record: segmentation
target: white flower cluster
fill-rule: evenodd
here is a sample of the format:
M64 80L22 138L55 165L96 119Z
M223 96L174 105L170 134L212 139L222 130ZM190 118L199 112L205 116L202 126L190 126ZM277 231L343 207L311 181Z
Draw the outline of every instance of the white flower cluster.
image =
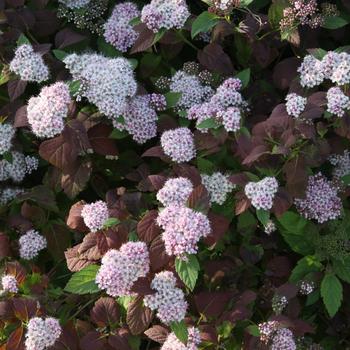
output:
M343 117L345 113L345 111L350 109L350 98L344 94L342 90L338 87L331 87L327 92L327 111L332 114L334 114L339 117Z
M315 287L315 283L313 281L309 281L303 280L305 281L301 281L299 290L300 294L304 295L308 295L312 293L314 291Z
M274 232L275 232L277 228L276 229L276 224L271 220L270 219L264 227L264 232L268 235L269 235Z
M219 172L216 172L211 175L207 175L205 174L201 175L202 183L206 188L209 193L210 197L210 201L212 204L215 203L222 205L226 200L229 193L233 190L235 186L228 180L228 176L223 174Z
M286 96L286 108L288 115L298 118L300 115L305 109L306 104L308 99L301 96L300 96L295 93L291 93Z
M15 182L20 182L24 179L25 175L29 174L33 171L37 169L38 165L38 160L34 157L29 156L25 156L21 153L16 151L12 151L11 154L12 159L13 160L9 161L5 159L0 160L0 181L5 181L11 178Z
M11 124L5 123L7 124L0 123L0 155L1 155L7 152L11 149L12 145L12 140L15 134L15 129Z
M201 103L208 99L213 93L212 87L202 84L198 76L189 74L182 70L178 70L174 75L171 80L170 85L170 91L173 92L181 93L181 97L177 103L177 109L182 110L188 110L193 106Z
M82 55L72 54L67 56L64 60L65 65L72 75L74 80L80 81L81 87L79 94L87 99L98 107L99 111L111 119L115 119L122 115L126 108L129 99L135 95L137 88L137 84L135 80L131 64L127 59L121 57L115 58L108 58L98 54L84 54Z
M7 187L3 189L0 189L0 205L6 205L20 194L24 192L24 189L19 188L15 187Z
M2 288L3 291L13 293L17 293L18 291L18 285L15 276L11 275L4 275L1 280Z
M338 179L339 179L344 176L350 174L350 154L349 150L345 150L343 154L343 155L332 154L329 158L330 163L334 166L333 173L334 177Z
M143 7L141 15L141 21L147 25L147 27L157 33L161 28L169 29L174 28L181 29L184 25L187 19L190 15L187 5L185 0L152 0L151 2Z
M92 232L97 232L97 231L102 229L106 221L109 217L109 213L107 205L104 201L100 200L90 204L85 204L81 212L81 215L83 219L85 224L91 231Z
M39 252L47 247L47 242L46 238L40 235L37 231L33 230L29 230L23 235L19 238L19 251L21 259L30 260L36 257L39 253Z
M182 177L174 178L166 180L164 185L157 193L157 200L161 202L164 206L168 206L172 204L180 206L184 205L188 199L193 189L192 183L189 179Z
M37 317L29 319L27 332L25 336L26 338L25 342L26 350L43 350L48 349L54 345L56 341L60 336L62 332L62 330L58 320L54 318L50 317L44 319Z
M257 209L261 209L268 210L272 208L273 204L273 200L279 186L277 180L273 177L267 177L257 182L249 182L245 187L245 193L247 197L251 200L253 206Z
M157 273L152 281L151 286L152 289L156 290L155 294L144 296L144 304L152 310L157 310L157 316L163 323L168 324L174 321L179 322L183 320L185 316L187 308L187 304L183 291L176 287L176 279L173 273L169 271L162 271L164 272Z
M198 346L201 342L201 339L199 330L193 327L189 327L191 328L188 328L188 339L186 345L179 340L176 336L175 333L171 332L162 346L160 350L198 350Z
M27 118L33 132L37 137L44 138L49 138L59 134L64 130L64 119L67 117L69 105L71 101L68 85L62 82L58 82L49 86L45 86L37 97L30 98L27 108Z
M16 49L14 58L10 63L10 70L20 76L21 80L25 81L34 82L42 82L48 80L49 76L49 71L40 53L35 53L31 45L27 44L23 44Z
M86 6L90 3L91 0L60 0L58 1L67 7L67 8L74 9L79 9Z

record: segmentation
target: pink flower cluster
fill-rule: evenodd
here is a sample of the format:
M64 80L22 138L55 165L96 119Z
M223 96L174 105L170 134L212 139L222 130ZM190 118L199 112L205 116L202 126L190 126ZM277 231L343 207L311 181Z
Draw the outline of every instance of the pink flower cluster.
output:
M97 54L84 54L82 55L72 54L65 57L64 62L74 79L81 83L81 87L79 93L81 97L87 98L90 103L95 104L101 113L113 120L117 119L125 111L129 99L135 95L137 88L137 84L135 80L131 64L128 60L122 57L114 58L110 58Z
M295 340L293 334L290 330L286 328L282 328L282 329L277 330L273 337L271 346L271 350L296 350L296 345Z
M189 197L193 189L192 183L189 179L182 177L168 179L162 188L157 193L157 200L161 202L165 206L174 205L181 206L185 204Z
M222 205L226 200L229 193L233 190L235 186L228 180L228 176L223 174L219 172L216 172L211 175L207 175L205 174L201 175L202 179L202 183L206 188L210 196L210 203L216 203Z
M64 120L67 116L68 112L68 108L71 100L68 86L62 82L57 82L52 85L44 87L40 92L39 96L30 98L27 108L27 118L34 134L41 138L49 138L61 133L64 127Z
M132 25L129 24L131 20L135 18L140 16L140 12L135 4L131 2L125 2L115 6L111 15L108 20L104 25L104 37L106 41L111 44L117 49L123 52L125 52L134 44L138 37L138 33L134 30Z
M163 28L168 30L174 28L181 29L190 15L187 5L185 0L152 0L150 4L144 6L142 10L141 17L141 21L146 24L148 28L156 32Z
M218 88L214 95L205 103L193 105L188 112L188 119L197 119L197 127L205 120L211 118L216 119L218 123L223 125L227 132L234 132L240 129L241 119L241 109L247 107L247 103L244 100L239 90L241 88L242 84L240 80L236 78L227 78ZM203 132L207 132L207 128L200 128L199 130Z
M301 65L298 69L298 71L300 74L300 82L303 87L311 88L320 85L324 79L324 75L323 71L322 62L311 55L306 55Z
M201 343L201 339L199 330L193 327L189 327L191 328L188 328L188 340L186 345L180 341L178 339L175 334L173 332L169 334L166 340L162 346L160 350L196 350L198 349L198 345Z
M300 294L304 295L308 295L312 293L314 291L315 287L315 283L313 281L309 281L303 280L305 281L301 281L299 291Z
M53 346L60 336L62 332L62 330L58 320L54 318L50 317L44 318L34 317L29 320L28 324L28 328L25 336L26 338L25 342L26 350L43 350L48 349Z
M12 146L12 140L14 136L16 131L14 127L10 124L0 123L0 155L2 155L10 150Z
M32 82L41 82L45 81L49 79L49 71L40 53L35 53L31 45L27 44L23 44L16 49L14 58L10 63L10 70L16 74L20 76L21 80Z
M300 115L305 109L306 104L308 99L301 96L300 96L295 93L291 93L286 96L286 108L288 115L298 118Z
M6 205L20 194L24 192L24 189L19 188L15 187L6 187L2 189L0 189L0 205Z
M338 189L332 182L328 180L320 173L309 177L305 199L295 199L295 204L299 213L307 219L313 219L320 223L335 219L341 215L342 205L341 199L338 196Z
M3 291L9 292L12 293L17 293L18 291L18 285L15 276L11 275L4 275L1 280L2 287Z
M102 264L96 276L96 282L100 289L105 289L107 294L114 297L121 296L128 296L134 294L130 291L137 278L144 277L148 274L150 267L149 253L146 244L143 242L129 242L122 245L119 250L112 249L107 252L102 259Z
M72 9L79 9L86 6L90 3L91 0L60 0L58 1L67 7L67 8Z
M90 204L85 204L81 212L81 215L83 219L85 224L91 231L92 232L96 232L101 229L102 229L106 221L109 217L109 215L108 208L106 203L100 200Z
M156 122L158 119L157 113L151 103L151 99L150 95L138 95L131 100L126 107L123 116L124 120L122 123L115 120L113 122L114 127L120 130L127 130L133 137L135 141L141 144L156 136L157 132L157 126Z
M345 113L345 111L350 109L350 98L344 94L342 90L338 87L331 87L327 92L327 111L332 114L334 114L339 117L343 117Z
M165 96L161 94L153 93L151 94L150 95L150 103L153 108L157 111L164 111L166 108L167 104Z
M183 127L165 131L161 137L161 145L164 153L172 159L172 161L179 163L184 162L188 162L196 156L196 152L193 134L189 128Z
M186 259L186 254L196 254L198 249L197 245L200 239L210 234L211 230L209 219L204 214L195 211L189 208L175 205L169 205L161 211L157 219L158 225L163 228L164 231L162 237L165 243L166 253L171 256L174 255L182 259Z
M329 159L330 163L334 166L333 172L333 176L337 179L339 179L344 176L350 174L350 154L349 150L345 150L343 154L344 155L339 155L335 154L330 156Z
M152 310L157 310L157 316L163 323L168 324L174 321L179 322L183 320L185 316L187 308L187 304L183 291L176 287L176 279L173 273L169 271L163 271L156 274L151 284L151 288L157 292L151 295L146 295L144 298L144 304Z
M39 252L47 247L47 242L46 238L40 235L37 231L33 230L29 230L23 235L19 238L19 253L21 258L26 260L30 260L36 257L39 253Z
M249 200L250 199L253 206L257 209L261 209L268 210L272 208L273 204L273 200L279 186L277 180L273 177L266 177L258 182L249 182L245 187L245 193Z

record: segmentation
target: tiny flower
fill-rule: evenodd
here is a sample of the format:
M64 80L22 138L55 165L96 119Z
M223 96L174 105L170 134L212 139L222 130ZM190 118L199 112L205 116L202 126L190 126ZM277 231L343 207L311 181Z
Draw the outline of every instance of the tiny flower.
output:
M288 303L288 299L284 296L281 296L277 294L275 294L272 300L272 308L274 312L274 313L278 315L282 313L283 309L284 310Z
M104 224L109 217L109 215L108 208L106 203L100 200L94 203L84 205L81 214L82 217L86 226L92 231L90 232L96 232L101 229L103 228Z
M278 184L277 180L273 177L267 177L262 180L258 182L249 182L245 187L245 193L247 197L251 200L253 206L257 209L261 209L268 210L272 208L273 204L273 200L276 193L278 189Z
M275 223L271 220L270 219L264 227L264 232L268 235L269 235L274 232L275 232L277 228L276 227Z
M18 291L18 285L15 276L11 275L4 275L1 280L2 288L4 291L12 293L17 293Z
M299 291L301 295L308 295L312 293L314 291L315 287L315 283L312 281L308 281L304 280L306 281L301 281L300 286L300 287Z
M333 175L336 179L340 179L344 176L350 174L350 152L346 149L343 154L344 155L340 155L334 154L329 157L329 161L334 167L333 171Z
M67 7L71 9L79 9L88 5L89 4L91 0L59 0L59 2L63 4Z
M307 102L307 98L305 98L294 93L291 93L286 96L286 108L288 115L298 118L300 115L305 109L306 104Z
M283 328L278 330L277 330L272 340L271 350L296 350L296 345L293 334L289 329Z
M167 180L162 188L158 191L157 196L157 200L161 202L164 206L168 206L174 204L180 206L185 204L189 197L193 189L193 186L190 180L182 177L177 177L179 178L175 178Z
M235 186L228 180L228 176L223 174L219 172L216 172L211 175L207 175L203 174L202 177L202 182L205 187L209 193L210 197L210 203L216 203L222 205L226 200L228 194L232 191Z
M19 251L21 259L30 260L36 257L39 253L39 252L47 247L47 242L46 238L40 235L37 231L33 230L29 230L23 235L19 238Z

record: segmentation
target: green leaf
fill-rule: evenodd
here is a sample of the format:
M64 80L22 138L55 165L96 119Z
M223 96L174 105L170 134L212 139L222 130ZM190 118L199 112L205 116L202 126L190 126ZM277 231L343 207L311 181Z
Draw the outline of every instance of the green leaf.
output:
M312 49L308 51L313 55L311 56L313 56L318 59L321 60L327 53L327 51L321 48L315 48L317 49Z
M342 46L334 50L336 53L349 52L350 50L350 45L345 45L347 46Z
M121 131L117 129L114 129L110 135L109 138L114 139L122 139L127 138L125 137L129 136L129 133L125 130Z
M278 219L279 222L285 230L294 234L302 235L303 234L307 224L308 224L308 221L304 218L298 214L290 211L287 211L280 217Z
M283 17L283 12L285 8L289 6L289 1L287 0L276 0L275 2L270 5L268 12L268 18L269 22L272 27L272 28L276 29L280 27L280 22Z
M348 283L350 283L350 257L346 257L343 261L339 260L333 260L332 265L334 271L339 278Z
M134 26L135 26L142 23L141 20L141 18L140 17L136 17L132 19L129 23L129 25Z
M260 221L262 225L266 226L269 220L270 216L270 212L266 210L260 209L258 210L256 210L257 217L259 221Z
M168 110L170 108L171 108L175 107L180 99L181 99L182 93L180 92L169 92L164 95L166 100Z
M238 73L237 73L235 77L241 80L242 84L242 89L246 88L248 86L250 79L251 72L250 68L248 68L244 70Z
M12 164L13 160L12 152L8 151L3 154L3 159L4 159L8 162Z
M200 173L203 173L208 174L212 172L216 169L216 167L214 163L204 158L199 157L198 159L197 157L197 168L199 169Z
M254 0L240 0L239 7L244 8L242 7L246 7L252 3L253 3Z
M215 118L209 118L202 121L202 122L197 125L197 129L215 129L219 127L219 125Z
M343 27L349 23L349 19L347 18L343 18L346 16L332 16L330 17L326 17L326 18L322 26L323 28L330 29L337 29Z
M81 294L91 294L96 293L100 290L95 282L96 275L99 269L99 265L90 265L73 274L66 286L64 290L71 293L83 295Z
M196 37L199 33L203 32L205 33L209 31L220 21L220 18L216 15L212 13L206 11L204 12L203 12L196 18L192 24L191 35L192 39Z
M320 297L320 292L318 288L317 290L315 290L307 296L307 299L305 305L308 306L315 304L319 299Z
M97 45L99 52L103 53L105 56L113 58L122 56L122 53L118 50L112 45L106 42L104 38L101 35L97 40Z
M133 70L135 70L137 68L138 64L138 60L133 58L129 59L128 60Z
M176 258L175 264L176 270L176 271L181 279L185 284L192 292L195 287L196 283L200 269L200 266L197 257L194 255L188 255L188 260L186 261Z
M341 178L341 179L345 185L349 185L350 183L350 174L349 174L347 175L346 175L342 177Z
M62 50L56 49L51 51L53 52L53 53L55 57L61 61L63 61L65 57L67 57L69 54L66 52Z
M106 220L103 226L105 229L108 228L118 225L120 222L120 220L116 218L110 218Z
M152 43L152 46L158 42L163 37L167 30L165 28L161 28L155 35Z
M139 238L136 232L137 231L131 231L128 235L128 240L134 242L140 241L139 240Z
M188 329L183 319L181 322L172 322L170 325L171 330L175 333L176 336L179 340L185 344L187 343L188 339Z
M324 277L321 283L321 293L322 299L331 318L336 314L340 307L342 302L343 296L343 290L342 285L337 277L332 273L327 273Z
M29 39L23 34L21 34L18 39L16 43L17 43L17 46L21 46L22 45L27 44L31 45L31 43Z
M246 329L248 333L256 337L259 337L260 335L260 331L258 326L256 325L251 325L246 328Z
M80 81L72 81L68 83L69 87L70 94L73 96L75 96L79 91L81 85Z
M290 282L296 283L300 281L304 278L304 276L312 272L317 272L321 271L322 267L322 264L313 256L306 256L301 259L298 262L296 266L293 270L289 279Z

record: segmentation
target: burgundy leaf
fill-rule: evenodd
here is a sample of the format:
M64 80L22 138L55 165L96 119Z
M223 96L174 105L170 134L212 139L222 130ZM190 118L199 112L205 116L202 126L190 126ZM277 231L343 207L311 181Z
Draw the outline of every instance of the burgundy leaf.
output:
M132 350L128 342L128 340L130 336L129 332L125 329L119 329L116 334L110 335L108 339L108 343L113 349L118 350Z
M102 297L96 301L93 308L90 313L91 320L99 327L111 326L119 321L120 316L119 307L115 300L110 297Z
M83 218L81 216L81 212L85 203L84 201L80 201L76 203L70 208L70 209L68 217L66 222L67 226L73 230L77 230L84 233L88 232L88 229L84 222Z
M15 115L14 127L16 127L16 128L29 126L29 124L27 118L27 106L21 106L17 111Z
M211 43L204 47L204 49L199 51L197 57L200 63L206 68L211 71L226 75L229 75L233 73L233 66L230 58L224 51L221 45L215 43Z
M282 90L286 90L289 88L292 81L297 75L297 69L300 65L300 59L299 59L295 57L290 57L285 59L280 62L274 67L273 74L273 81L276 87Z
M10 242L9 238L5 233L1 232L0 233L0 259L3 259L11 256Z
M148 295L153 294L156 292L151 288L150 283L151 283L149 279L146 277L140 277L133 285L131 289L131 291L136 293L139 295Z
M96 260L90 260L84 256L82 256L79 252L79 251L81 244L79 244L70 249L66 250L64 254L66 259L67 267L70 271L75 272L79 271L85 267L92 264L96 262Z
M7 341L6 349L10 350L24 350L25 348L25 343L24 345L25 339L25 332L23 327L18 327L20 328L16 328L10 335Z
M146 25L142 23L138 25L133 28L139 33L139 35L130 52L132 54L144 51L151 47L154 41L155 35L155 34L152 30L148 29Z
M137 225L137 232L140 239L141 240L147 242L145 243L150 243L154 240L153 239L160 235L161 231L160 227L157 225L156 220L158 216L158 211L154 210L150 210L146 214Z
M105 349L105 339L99 332L95 331L91 331L84 335L83 337L80 341L80 344L81 350L101 350Z
M19 320L26 322L37 314L38 309L38 305L36 300L27 298L14 298L13 301L13 307L15 315Z
M170 262L170 257L166 254L165 249L164 243L162 239L161 235L158 235L152 242L149 249L151 266L151 270L154 272L159 272L165 266Z
M164 184L166 181L167 180L165 176L159 175L149 175L147 179L149 180L153 187L156 191L160 190L164 185Z
M154 146L147 150L142 154L142 157L151 157L162 158L166 157L163 150L161 146Z
M191 193L188 199L187 203L189 208L193 208L194 210L206 213L209 211L210 203L209 193L208 192L204 185L200 185L196 187L195 187Z
M269 148L265 145L259 145L252 149L252 150L247 157L243 160L242 164L244 165L248 165L258 160L259 160L259 158L265 154L269 154Z
M230 222L227 218L221 215L211 212L209 212L208 217L208 218L210 222L211 229L211 233L204 239L204 241L207 245L211 246L216 243L222 238L229 228Z
M139 296L129 304L127 311L126 321L132 334L136 335L140 334L145 331L151 322L153 317L153 314L151 310L143 305L143 298Z
M56 48L61 49L66 48L66 47L80 42L86 39L86 36L83 35L76 32L69 28L64 28L56 34L55 39L55 44Z
M110 155L114 156L118 155L118 151L115 144L115 140L108 138L112 131L114 129L108 125L101 123L99 123L88 130L88 136L92 147L94 151L98 154L105 156Z
M8 85L8 93L11 102L15 100L23 94L26 88L27 84L27 82L22 80L10 80L7 85Z
M169 334L169 330L164 327L159 325L155 325L144 332L147 337L156 342L163 344L166 340Z

